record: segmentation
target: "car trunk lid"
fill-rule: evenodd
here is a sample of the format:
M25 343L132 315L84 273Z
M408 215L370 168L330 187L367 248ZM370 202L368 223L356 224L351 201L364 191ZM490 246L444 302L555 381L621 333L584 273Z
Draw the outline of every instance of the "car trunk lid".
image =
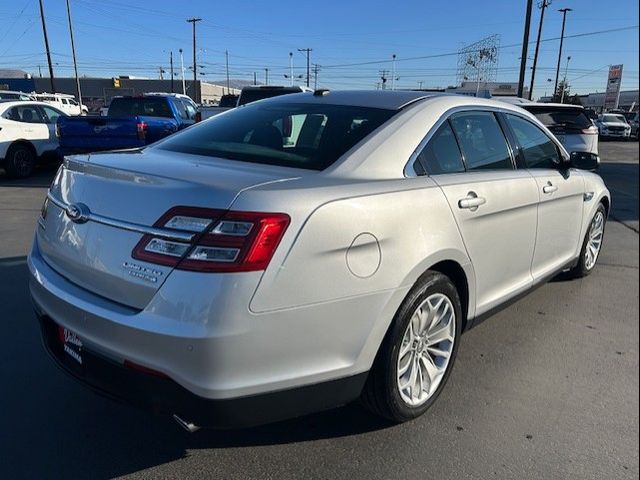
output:
M147 229L158 229L157 220L170 209L176 206L189 206L222 210L228 209L240 192L256 186L296 178L290 170L202 157L148 149L139 152L98 154L66 159L51 187L45 212L39 223L37 238L39 248L46 262L67 279L98 295L128 306L143 309L171 272L172 267L150 263L132 258L132 252ZM160 228L165 233L187 241L194 233Z

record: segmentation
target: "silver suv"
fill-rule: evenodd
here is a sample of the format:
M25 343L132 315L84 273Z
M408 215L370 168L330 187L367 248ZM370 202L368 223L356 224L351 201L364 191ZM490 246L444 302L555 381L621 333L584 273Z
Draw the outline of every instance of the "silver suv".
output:
M419 416L435 401L450 375L462 332L536 285L567 269L576 277L593 272L602 243L611 196L598 175L572 168L576 161L532 114L504 103L451 95L426 95L420 92L317 92L282 96L241 107L137 151L105 153L67 158L53 182L43 206L29 260L30 288L47 350L62 368L93 389L174 416L184 428L245 426L299 415L361 399L368 408L396 422Z

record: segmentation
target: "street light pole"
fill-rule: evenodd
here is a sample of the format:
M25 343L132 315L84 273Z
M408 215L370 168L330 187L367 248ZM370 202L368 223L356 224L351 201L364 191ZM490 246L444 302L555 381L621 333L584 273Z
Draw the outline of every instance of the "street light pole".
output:
M289 52L289 60L290 80L290 85L292 86L294 85L293 72L293 52Z
M182 90L183 95L186 95L185 71L184 64L183 54L183 50L181 47L179 50L180 55L181 67Z
M562 28L561 31L560 44L557 65L555 81L554 89L553 94L555 96L557 91L559 78L559 74L561 62L563 45L564 36L566 20L566 16L567 12L573 11L569 8L564 8L557 11L564 13L563 14Z
M227 94L231 93L230 92L230 85L229 66L229 57L228 50L225 50L226 70L226 84Z
M567 85L567 77L569 62L571 60L571 56L568 56L567 59L564 76L562 92L560 103L564 103L565 91L566 93Z
M70 4L69 0L66 0L66 4L67 8L71 44L75 75L78 100L81 108L82 106L82 100L80 82L78 74L77 64L76 57L73 32L72 23L71 17Z
M544 18L545 11L547 7L551 4L552 0L541 0L541 3L538 4L541 9L541 14L540 18L535 50L532 69L530 84L529 95L529 100L532 100L537 63L539 51L542 30Z
M174 93L174 73L173 58L172 51L170 51L170 70L171 80L170 85L171 93Z
M392 91L395 90L395 76L396 78L395 70L396 54L393 54L392 57L392 68L391 89Z

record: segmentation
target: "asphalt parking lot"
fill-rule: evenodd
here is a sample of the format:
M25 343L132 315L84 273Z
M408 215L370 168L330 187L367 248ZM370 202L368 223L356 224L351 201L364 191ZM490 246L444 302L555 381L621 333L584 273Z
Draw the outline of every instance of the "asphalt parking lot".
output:
M438 402L425 416L407 424L391 426L364 412L356 405L251 430L183 432L172 421L105 400L73 382L55 367L41 348L38 328L28 300L26 259L39 209L56 167L43 168L29 181L11 182L0 173L0 285L2 342L0 353L0 476L4 478L262 478L356 478L379 479L406 478L637 479L639 473L638 440L639 371L638 346L638 142L603 142L601 172L613 194L613 207L598 268L590 277L575 281L554 280L463 336L453 376Z

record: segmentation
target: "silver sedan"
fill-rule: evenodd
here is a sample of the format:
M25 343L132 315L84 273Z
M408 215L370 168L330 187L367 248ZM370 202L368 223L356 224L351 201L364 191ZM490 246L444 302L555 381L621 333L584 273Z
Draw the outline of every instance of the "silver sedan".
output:
M451 373L462 333L535 286L562 272L581 277L594 271L602 243L611 196L599 176L573 167L589 168L588 160L572 157L535 117L514 105L467 97L413 92L319 91L261 101L231 110L141 150L94 154L67 158L53 182L43 206L29 260L30 288L47 350L61 367L85 384L116 397L173 416L184 428L246 426L295 416L360 399L372 411L399 423L419 416L435 401Z

